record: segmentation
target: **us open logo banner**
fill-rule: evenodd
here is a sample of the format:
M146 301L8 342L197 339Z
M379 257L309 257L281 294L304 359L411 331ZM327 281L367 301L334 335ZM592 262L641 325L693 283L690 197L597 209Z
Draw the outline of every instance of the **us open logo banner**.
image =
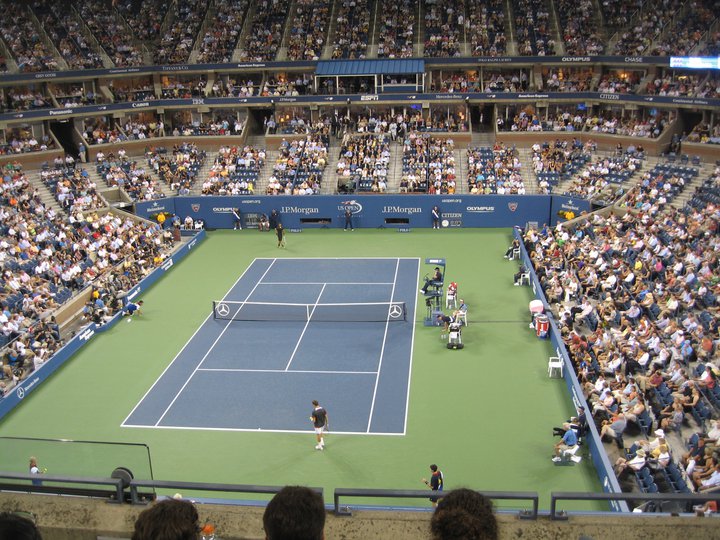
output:
M340 211L344 212L349 209L352 214L358 214L362 212L363 208L362 204L356 200L351 200L347 201L342 201L338 207Z
M200 204L191 204L191 208L193 212L199 212L200 208Z
M518 203L516 202L510 202L512 203L508 203L508 207L511 212L515 212L516 211L518 207Z

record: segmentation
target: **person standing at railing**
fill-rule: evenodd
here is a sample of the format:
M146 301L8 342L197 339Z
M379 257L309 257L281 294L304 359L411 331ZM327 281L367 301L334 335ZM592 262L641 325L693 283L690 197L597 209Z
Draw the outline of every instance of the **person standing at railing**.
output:
M423 483L427 486L433 491L443 491L444 487L444 476L436 464L430 465L430 469L432 473L429 481L425 478L422 479ZM433 506L437 506L438 497L430 497L430 501L432 502Z
M29 458L29 473L37 477L32 479L32 484L36 486L42 486L42 480L38 477L42 474L45 474L47 471L47 469L41 469L38 465L37 458L33 456Z

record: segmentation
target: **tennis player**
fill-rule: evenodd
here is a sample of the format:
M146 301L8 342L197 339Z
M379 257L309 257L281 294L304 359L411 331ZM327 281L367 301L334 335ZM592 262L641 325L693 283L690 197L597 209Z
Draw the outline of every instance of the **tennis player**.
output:
M320 450L324 450L324 432L329 426L329 419L327 411L321 406L317 400L313 400L312 403L314 407L310 419L313 423L314 429L316 434L317 444L314 449Z
M278 242L278 248L283 247L284 249L285 245L285 232L283 227L281 223L278 223L277 228L276 226L276 231Z

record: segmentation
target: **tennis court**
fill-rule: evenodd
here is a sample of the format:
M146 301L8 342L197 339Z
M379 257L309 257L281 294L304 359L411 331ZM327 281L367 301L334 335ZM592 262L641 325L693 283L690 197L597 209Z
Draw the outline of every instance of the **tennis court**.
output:
M342 434L403 435L406 429L419 262L418 258L320 258L286 259L256 258L221 300L207 306L210 314L125 420L124 427L249 431L308 432L311 400L318 399L331 413L331 431Z

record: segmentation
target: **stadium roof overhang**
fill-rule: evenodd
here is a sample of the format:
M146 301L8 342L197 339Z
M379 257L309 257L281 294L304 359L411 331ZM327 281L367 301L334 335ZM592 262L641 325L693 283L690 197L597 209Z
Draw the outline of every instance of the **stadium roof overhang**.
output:
M408 91L421 92L424 86L425 68L425 59L376 59L374 60L341 60L319 61L316 68L315 77L316 91L318 87L319 79L335 79L335 89L339 87L340 78L373 77L375 93L399 91L403 92Z

